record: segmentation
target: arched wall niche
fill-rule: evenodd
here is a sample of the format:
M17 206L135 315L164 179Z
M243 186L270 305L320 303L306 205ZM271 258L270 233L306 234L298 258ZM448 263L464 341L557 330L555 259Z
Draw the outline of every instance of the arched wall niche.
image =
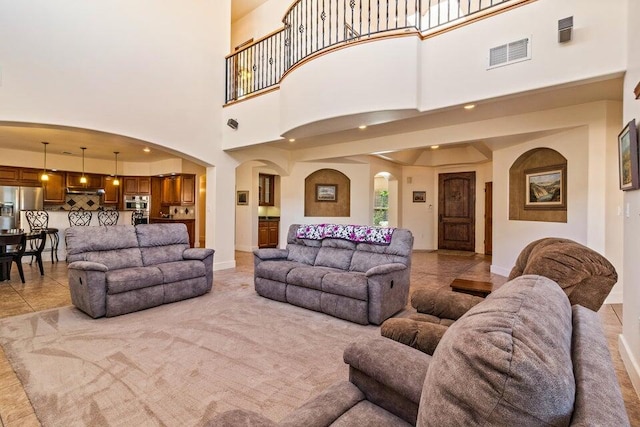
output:
M526 151L514 162L509 171L509 220L554 222L567 222L567 159L558 152L552 149L542 147ZM536 206L526 205L529 191L527 177L537 173L545 173L545 171L561 171L562 179L560 192L564 203L556 205L544 205Z
M350 217L350 180L346 175L339 171L332 169L321 169L314 172L305 178L305 217ZM323 192L319 198L317 194L318 189ZM331 197L331 191L335 191L335 198Z

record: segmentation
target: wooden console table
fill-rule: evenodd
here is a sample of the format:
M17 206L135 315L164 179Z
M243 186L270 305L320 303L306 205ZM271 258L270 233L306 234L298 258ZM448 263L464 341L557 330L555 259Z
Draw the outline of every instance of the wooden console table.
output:
M486 297L493 289L493 284L490 282L485 282L472 280L462 279L455 279L450 285L453 291L460 292L482 297Z

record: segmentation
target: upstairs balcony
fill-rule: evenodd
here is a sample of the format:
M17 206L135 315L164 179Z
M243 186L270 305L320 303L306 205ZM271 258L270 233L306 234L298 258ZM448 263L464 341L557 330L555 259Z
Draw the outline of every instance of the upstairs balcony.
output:
M286 12L283 19L284 27L228 56L226 60L226 103L231 103L276 87L287 73L298 65L312 57L349 44L390 37L413 35L425 37L488 15L532 0L298 0Z

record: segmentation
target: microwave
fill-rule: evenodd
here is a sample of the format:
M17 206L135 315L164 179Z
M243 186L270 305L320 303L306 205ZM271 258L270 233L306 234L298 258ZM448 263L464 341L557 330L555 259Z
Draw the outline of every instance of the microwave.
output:
M136 195L124 195L124 210L136 210L143 211L148 214L150 207L150 196Z

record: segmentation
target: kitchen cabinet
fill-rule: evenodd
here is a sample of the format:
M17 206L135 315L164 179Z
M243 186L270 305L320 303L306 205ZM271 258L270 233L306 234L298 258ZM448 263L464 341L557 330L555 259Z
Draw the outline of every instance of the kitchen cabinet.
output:
M86 184L81 183L82 173L70 172L66 172L66 186L72 188L102 188L103 184L103 175L87 174L83 175L88 179Z
M19 180L19 168L9 167L0 167L0 184L7 185L17 185Z
M41 186L40 176L43 170L36 169L20 168L20 185L27 186Z
M274 248L278 247L279 239L279 218L270 218L268 219L259 219L258 230L258 248Z
M123 187L123 195L151 195L151 181L150 177L123 177L122 181Z
M47 173L49 178L48 181L42 181L43 191L43 200L44 204L61 204L65 203L66 189L66 180L65 173L48 171Z
M166 177L163 179L162 186L162 206L183 205L191 205L195 204L195 175L175 175L177 176Z
M102 197L102 205L115 205L119 203L120 199L120 186L113 185L114 178L110 176L104 177L104 187L105 193Z
M274 206L275 175L264 174L260 173L259 176L259 206Z

